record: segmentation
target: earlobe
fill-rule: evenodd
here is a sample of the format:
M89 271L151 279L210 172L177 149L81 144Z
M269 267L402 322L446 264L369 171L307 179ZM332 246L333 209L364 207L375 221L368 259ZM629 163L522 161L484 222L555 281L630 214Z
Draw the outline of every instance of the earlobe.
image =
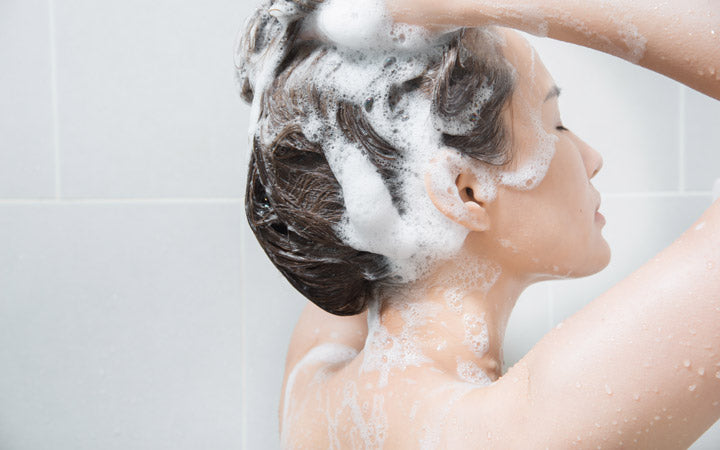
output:
M433 177L438 176L436 170L425 173L425 184L426 190L432 202L438 210L451 220L472 231L480 232L490 230L490 219L484 203L474 198L472 194L473 190L470 183L474 178L462 173L456 178L455 183L443 183Z

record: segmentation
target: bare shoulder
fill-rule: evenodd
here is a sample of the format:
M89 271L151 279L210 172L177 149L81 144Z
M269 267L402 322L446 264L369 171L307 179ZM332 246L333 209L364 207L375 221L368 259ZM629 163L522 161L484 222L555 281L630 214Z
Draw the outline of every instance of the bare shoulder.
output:
M359 351L363 348L367 332L367 317L366 313L354 316L342 317L333 315L324 311L308 301L293 332L289 346L286 361L286 374L309 352L316 347L329 343L342 345L353 348Z
M280 416L281 439L285 448L333 448L328 441L328 430L333 427L330 411L336 400L330 393L337 390L338 381L345 377L341 375L359 354L354 348L339 343L323 343L312 348L286 372L281 399Z
M337 359L348 358L351 352L357 353L362 349L367 333L366 313L355 316L345 317L335 316L324 311L308 301L300 316L291 337L286 358L285 370L281 394L280 411L280 421L282 429L283 414L286 394L290 391L290 378L293 373L293 383L305 373L312 373L326 366L329 371L338 364Z

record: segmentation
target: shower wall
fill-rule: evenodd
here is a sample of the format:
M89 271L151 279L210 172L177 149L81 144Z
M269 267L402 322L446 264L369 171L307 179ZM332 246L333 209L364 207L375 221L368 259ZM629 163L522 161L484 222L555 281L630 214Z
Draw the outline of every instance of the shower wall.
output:
M277 407L287 342L304 301L272 267L246 226L242 203L247 156L247 122L250 110L240 101L234 81L232 54L235 35L257 2L246 0L174 1L6 0L0 3L0 225L0 446L3 450L58 449L278 449ZM565 124L601 152L606 163L594 183L603 196L602 210L608 222L603 232L613 251L613 260L605 271L584 279L543 283L529 288L520 299L508 325L505 346L506 367L518 360L550 329L624 277L670 243L710 205L712 182L720 176L720 104L671 80L592 50L530 37L563 92L560 102ZM720 447L720 428L714 426L692 448Z

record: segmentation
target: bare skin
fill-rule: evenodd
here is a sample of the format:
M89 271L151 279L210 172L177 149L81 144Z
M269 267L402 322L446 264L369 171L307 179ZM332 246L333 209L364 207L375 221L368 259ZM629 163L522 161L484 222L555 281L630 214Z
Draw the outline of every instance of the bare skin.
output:
M520 165L537 145L537 134L529 124L538 116L546 133L556 136L554 158L541 184L530 192L501 187L495 200L480 199L472 170L465 171L455 180L467 213L458 216L427 183L429 197L443 214L471 230L459 257L438 267L431 274L383 303L373 327L380 323L387 334L378 339L368 335L367 313L349 318L334 317L309 304L298 322L288 352L283 393L291 390L280 411L285 446L296 448L479 448L566 448L574 445L591 448L686 448L720 417L720 276L720 201L716 201L674 244L545 336L525 357L503 374L502 343L509 316L521 291L537 281L586 276L604 269L611 252L601 234L603 221L595 215L600 198L590 181L603 166L600 155L561 125L552 78L524 39L505 29L505 57L518 71L518 84L506 117L512 128ZM424 356L385 366L368 367L367 360L382 354L376 344L390 338L412 343L411 353ZM660 54L671 49L662 36L650 35L647 47ZM694 80L693 66L686 66L688 74L675 76L682 67L669 62L667 74L679 79ZM701 84L707 94L719 96L717 83ZM593 7L576 16L587 23L593 23ZM473 336L487 336L487 345L479 349ZM707 66L716 53L697 54Z
M390 0L387 5L397 20L427 26L443 26L450 25L474 27L490 24L509 27L584 46L615 55L672 78L712 97L720 100L720 3L710 0L665 1L637 0L580 1L576 0L451 0L440 2L429 0Z

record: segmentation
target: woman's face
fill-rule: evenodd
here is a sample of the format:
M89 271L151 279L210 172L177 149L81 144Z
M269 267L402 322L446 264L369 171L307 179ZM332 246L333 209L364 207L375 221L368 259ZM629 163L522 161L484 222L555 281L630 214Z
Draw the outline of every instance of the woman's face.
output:
M610 248L601 233L605 219L595 214L600 204L600 194L590 182L603 165L600 154L563 126L558 107L558 90L551 76L529 43L516 32L502 29L507 44L504 50L505 57L517 70L516 87L504 119L511 125L511 139L514 157L511 168L521 167L544 146L551 145L554 139L555 152L545 176L537 186L527 191L499 185L496 199L485 206L490 220L490 228L480 240L478 251L487 253L489 246L499 261L512 270L529 275L535 280L586 276L601 271L610 261Z

